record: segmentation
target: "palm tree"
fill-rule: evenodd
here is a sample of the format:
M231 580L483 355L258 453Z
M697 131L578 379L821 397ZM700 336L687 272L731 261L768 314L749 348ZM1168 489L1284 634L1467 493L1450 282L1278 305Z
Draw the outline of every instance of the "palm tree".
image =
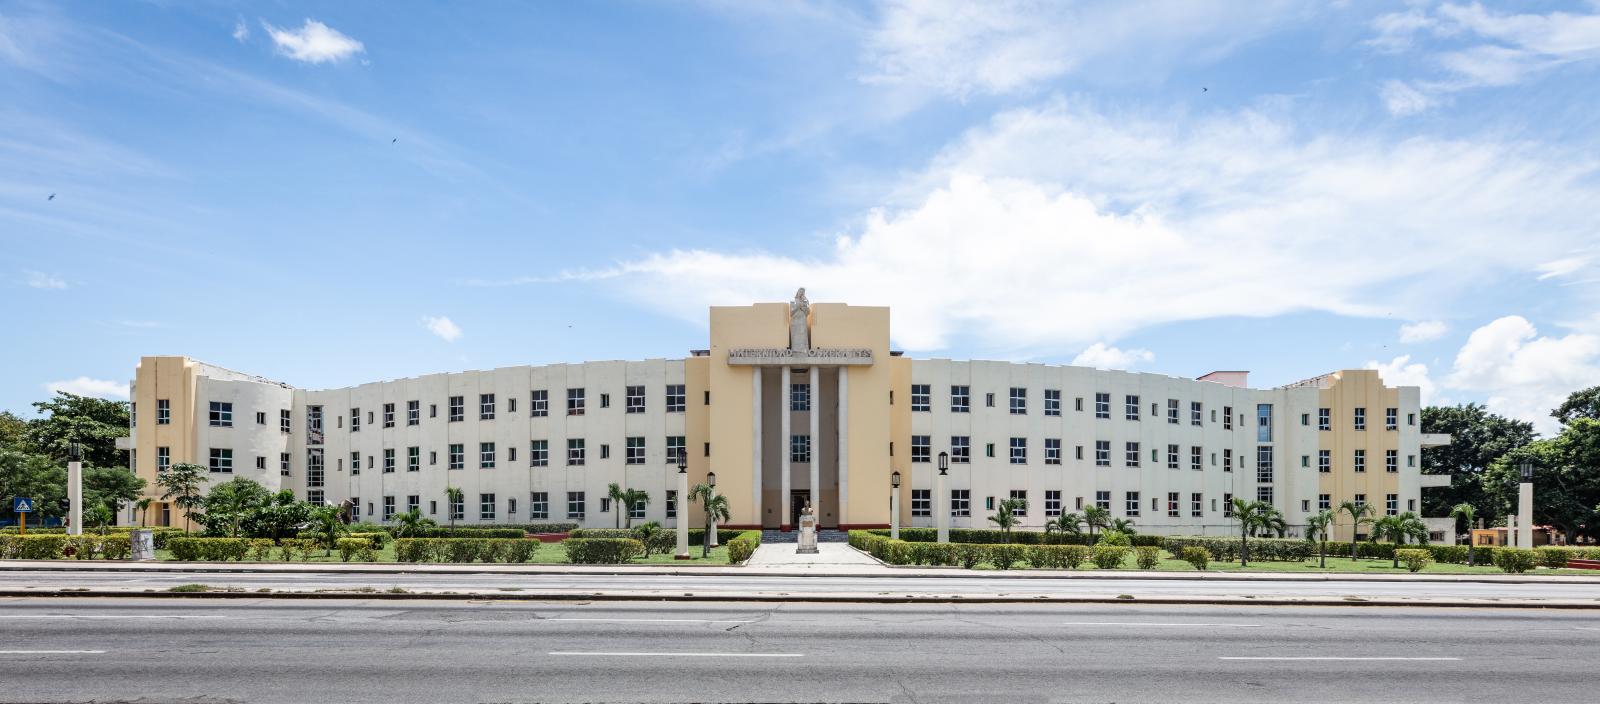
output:
M392 533L397 538L415 538L423 534L427 529L436 527L436 522L423 516L418 508L412 508L406 512L395 515L393 519L395 524Z
M622 516L625 511L624 505L625 493L618 483L610 483L608 487L608 497L611 502L615 516L615 525L619 530L622 526Z
M139 524L142 528L147 521L149 509L154 500L146 496L135 502L135 506L136 512L139 516Z
M1285 519L1281 512L1274 507L1272 511L1268 514L1260 526L1263 535L1275 534L1279 538L1283 538L1287 531L1287 524Z
M1231 502L1233 518L1241 523L1241 567L1248 566L1248 538L1254 533L1255 529L1265 526L1273 515L1279 512L1268 502L1257 500L1247 502L1241 498L1233 498Z
M1449 516L1456 519L1465 519L1468 527L1468 567L1474 566L1474 555L1473 542L1471 538L1471 534L1475 521L1475 508L1470 504L1464 502L1456 505L1451 509Z
M325 505L314 508L311 515L311 522L314 533L325 549L325 555L329 555L340 534L346 530L344 523L340 519L340 510L338 506Z
M1398 570L1398 548L1406 543L1408 538L1414 538L1420 543L1425 543L1427 538L1427 529L1425 523L1411 511L1396 515L1385 515L1372 522L1372 540L1386 539L1395 545L1395 550L1392 554L1392 566Z
M166 490L160 498L164 501L170 501L184 513L185 533L189 531L193 510L201 504L203 487L207 480L208 471L205 467L188 463L180 463L171 466L165 473L159 473L156 484Z
M1027 512L1027 500L1020 498L1008 498L999 502L995 515L987 517L989 521L995 523L1002 532L1005 542L1009 543L1009 532L1018 522L1018 517L1015 512Z
M1307 540L1317 542L1319 546L1319 568L1326 568L1326 545L1333 525L1336 520L1336 515L1332 509L1323 509L1318 513L1307 518Z
M619 501L625 512L622 518L625 528L631 528L632 512L634 508L641 508L649 504L649 495L647 491L640 489L628 489L621 492L619 498L614 500Z
M100 535L105 535L107 528L114 519L114 514L110 508L102 504L97 504L88 509L85 514L85 522L95 528Z
M447 486L446 490L447 500L447 510L450 529L451 534L454 535L454 529L456 517L455 507L464 502L464 496L462 490L458 487L453 487Z
M651 538L662 530L661 523L654 521L648 521L633 531L644 545L644 557L648 558L650 555Z
M1356 535L1361 525L1372 523L1371 515L1374 508L1368 504L1348 500L1341 503L1337 509L1337 513L1350 515L1352 522L1351 552L1350 556L1352 560L1357 559L1357 544Z
M1107 526L1110 520L1110 514L1108 510L1097 506L1090 506L1084 509L1084 520L1088 530L1090 541L1088 542L1093 543L1096 528L1103 528Z
M1137 534L1133 519L1121 518L1110 519L1110 521L1106 528L1108 532L1113 531L1122 533L1129 536Z
M690 491L689 501L694 502L699 501L704 508L705 516L706 534L702 540L703 558L709 557L709 549L711 541L714 522L719 519L725 521L731 520L731 515L726 497L716 494L714 488L706 484L702 483L694 486Z
M1046 522L1045 527L1046 533L1059 532L1066 536L1077 536L1081 534L1082 516L1075 512L1061 514L1056 519Z

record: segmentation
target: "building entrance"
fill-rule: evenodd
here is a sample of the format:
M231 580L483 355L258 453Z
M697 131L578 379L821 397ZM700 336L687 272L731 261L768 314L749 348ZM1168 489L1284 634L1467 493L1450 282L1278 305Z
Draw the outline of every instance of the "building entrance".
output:
M800 519L801 511L810 501L810 494L809 490L793 490L791 493L791 512L789 524L792 530L798 530Z

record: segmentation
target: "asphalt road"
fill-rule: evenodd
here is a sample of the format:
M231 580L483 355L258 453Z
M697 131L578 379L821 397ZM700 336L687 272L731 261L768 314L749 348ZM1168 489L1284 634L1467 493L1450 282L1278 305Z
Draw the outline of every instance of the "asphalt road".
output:
M1594 654L1600 651L1600 614L1586 611L1310 607L1007 606L966 604L822 605L243 600L0 599L0 702L745 702L1184 701L1188 702L1379 701L1594 702Z
M216 587L306 591L362 588L468 592L579 593L625 591L646 595L794 594L869 595L1060 595L1114 597L1125 594L1137 597L1229 597L1527 599L1600 600L1600 584L1446 582L1270 581L1106 579L1003 579L980 577L789 577L754 575L680 575L649 573L614 575L529 574L321 573L171 573L12 571L0 571L0 590L43 590L70 588L164 591L178 584L199 583Z

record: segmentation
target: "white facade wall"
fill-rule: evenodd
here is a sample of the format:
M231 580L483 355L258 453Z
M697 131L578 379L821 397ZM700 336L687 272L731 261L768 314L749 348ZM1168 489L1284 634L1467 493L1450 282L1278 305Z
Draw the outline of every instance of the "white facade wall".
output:
M208 487L238 477L248 478L275 492L282 488L296 488L285 482L280 470L281 453L289 452L293 461L292 435L281 432L280 412L293 406L294 390L287 386L253 378L212 367L204 370L197 380L195 417L196 451L195 463L210 468L211 448L232 450L232 473L210 471ZM210 402L230 403L232 410L232 427L209 425ZM149 422L154 423L155 411L150 409ZM156 463L156 457L140 460ZM209 375L213 368L223 373ZM257 468L259 457L264 468Z

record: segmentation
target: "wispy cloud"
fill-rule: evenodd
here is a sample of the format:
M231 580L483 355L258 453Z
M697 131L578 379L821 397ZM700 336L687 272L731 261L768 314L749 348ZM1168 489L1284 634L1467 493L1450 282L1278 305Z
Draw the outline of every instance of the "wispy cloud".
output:
M1432 321L1421 321L1414 323L1404 324L1400 327L1398 336L1401 343L1419 343L1434 340L1443 336L1448 330L1448 325L1441 321L1434 320Z
M263 27L281 54L295 60L313 64L341 61L365 50L362 43L318 21L307 18L300 29L284 29L263 21ZM235 38L239 38L236 29Z
M44 385L45 390L52 394L63 392L78 395L109 399L125 400L129 398L129 388L127 382L120 382L96 379L85 376L81 376L70 380L50 382Z
M1097 368L1125 370L1142 363L1148 363L1154 360L1154 353L1144 349L1122 349L1097 342L1084 350L1074 357L1070 364Z
M251 31L247 23L241 19L236 22L231 36L237 41L242 43L248 40L251 34Z
M463 330L446 316L423 316L422 321L423 327L433 334L448 342L453 342L460 338Z
M24 276L24 283L29 287L37 289L47 289L60 290L68 288L68 283L58 276L37 271L25 271Z

